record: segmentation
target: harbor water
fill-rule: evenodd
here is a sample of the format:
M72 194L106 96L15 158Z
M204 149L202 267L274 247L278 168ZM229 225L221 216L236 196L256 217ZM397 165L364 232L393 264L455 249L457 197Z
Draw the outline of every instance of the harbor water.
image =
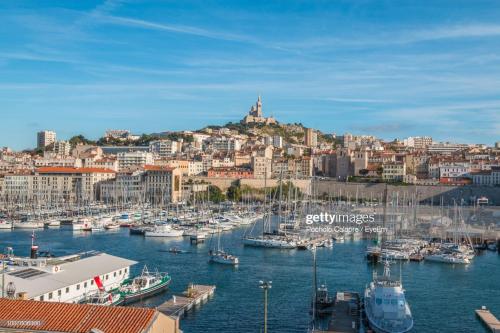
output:
M182 319L181 328L185 333L210 332L258 332L262 331L263 305L263 291L259 287L259 280L272 280L272 288L269 293L269 314L268 331L279 333L307 332L310 320L309 310L312 291L312 256L310 251L268 249L245 247L240 242L245 229L241 228L222 234L221 241L225 249L239 257L240 263L238 268L208 263L209 238L204 244L190 245L189 238L146 238L129 234L128 229L92 233L71 231L63 228L36 231L36 242L42 250L48 250L58 256L77 252L95 250L139 261L132 271L133 275L139 273L145 263L149 268L167 272L172 276L172 284L166 293L135 304L139 306L156 306L170 298L172 294L181 293L190 282L217 286L215 296L206 304ZM495 252L484 251L468 265L453 265L424 262L405 262L392 265L392 273L399 276L400 268L407 299L411 307L415 323L413 332L486 332L473 311L485 304L495 315L500 316L500 256ZM367 243L363 241L335 244L332 249L322 248L317 250L318 282L327 284L330 291L338 290L363 292L365 285L371 281L374 267L380 272L382 267L368 264L364 255ZM28 255L31 242L31 231L25 230L1 231L0 236L1 248L12 247L17 255ZM189 252L176 254L167 252L172 246Z

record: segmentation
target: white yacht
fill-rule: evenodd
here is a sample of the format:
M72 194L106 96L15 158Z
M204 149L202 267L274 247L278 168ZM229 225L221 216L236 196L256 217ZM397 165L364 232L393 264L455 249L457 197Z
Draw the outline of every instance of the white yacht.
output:
M465 255L446 253L433 253L435 254L430 254L425 256L424 259L427 261L446 263L455 264L468 264L470 263L470 259Z
M45 222L44 225L47 228L59 228L61 224L59 220L53 219Z
M264 236L262 237L247 237L243 239L243 244L249 246L261 247L274 248L288 249L292 249L297 247L296 241L285 239L287 238L269 237Z
M43 222L33 221L28 221L24 222L14 222L14 223L13 227L16 229L36 229L43 228L44 226Z
M144 235L147 237L178 237L183 235L184 231L182 230L172 228L172 226L168 224L161 224L163 225L159 225L155 226L152 230L147 230Z
M215 247L209 251L209 261L215 263L230 265L239 265L239 258L224 251L225 250L221 247L221 243L220 230L218 230L217 237L217 243Z
M383 276L379 278L375 277L366 289L365 292L364 302L366 315L370 326L373 331L377 333L405 333L412 329L414 324L410 308L405 298L404 290L400 281L390 277L390 270L389 263L387 260L384 265L384 272Z
M12 229L12 222L2 219L0 219L0 229Z

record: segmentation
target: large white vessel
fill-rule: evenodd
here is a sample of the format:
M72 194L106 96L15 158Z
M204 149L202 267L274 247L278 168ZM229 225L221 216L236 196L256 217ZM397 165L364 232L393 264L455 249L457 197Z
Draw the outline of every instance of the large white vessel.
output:
M400 281L390 277L390 270L389 263L387 260L384 265L384 273L382 277L375 277L374 279L365 290L364 304L367 319L372 330L377 333L404 333L410 331L413 327L413 320L410 308L405 298L404 290Z
M147 237L178 237L183 235L184 231L182 230L172 228L171 225L167 224L161 224L163 225L159 225L155 226L152 230L147 230L144 235Z

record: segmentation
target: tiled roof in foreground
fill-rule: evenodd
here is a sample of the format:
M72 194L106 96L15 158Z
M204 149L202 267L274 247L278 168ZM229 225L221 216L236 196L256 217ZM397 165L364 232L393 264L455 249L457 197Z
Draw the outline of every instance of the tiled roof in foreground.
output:
M98 329L106 333L141 333L146 331L153 321L157 314L156 310L147 308L121 307L80 304L49 302L22 300L0 299L0 329L5 328L15 329L19 330L82 333L88 333L92 329Z

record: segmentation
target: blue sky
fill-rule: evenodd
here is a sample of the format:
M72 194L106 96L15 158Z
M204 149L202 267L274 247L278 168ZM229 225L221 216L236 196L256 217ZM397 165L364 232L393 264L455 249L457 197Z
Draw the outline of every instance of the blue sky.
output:
M95 139L111 128L129 129L136 133L202 128L206 124L220 124L241 119L260 93L263 97L263 111L283 122L299 122L326 132L364 134L372 134L387 139L418 135L430 135L439 140L492 143L500 139L500 1L404 1L211 1L126 1L16 1L0 1L0 145L19 149L35 146L35 131L53 128L62 140L78 133Z

